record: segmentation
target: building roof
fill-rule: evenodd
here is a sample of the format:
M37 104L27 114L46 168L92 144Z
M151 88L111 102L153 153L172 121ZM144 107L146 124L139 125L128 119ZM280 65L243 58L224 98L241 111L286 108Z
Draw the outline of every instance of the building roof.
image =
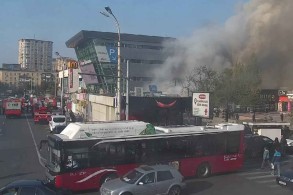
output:
M78 46L81 43L89 39L93 39L97 38L102 39L114 40L118 39L118 37L117 33L110 32L92 31L88 31L82 30L71 38L66 42L66 46L69 48L74 48ZM143 42L156 43L161 43L166 40L175 40L175 38L167 37L152 36L144 35L139 35L122 33L120 34L122 42L125 41Z

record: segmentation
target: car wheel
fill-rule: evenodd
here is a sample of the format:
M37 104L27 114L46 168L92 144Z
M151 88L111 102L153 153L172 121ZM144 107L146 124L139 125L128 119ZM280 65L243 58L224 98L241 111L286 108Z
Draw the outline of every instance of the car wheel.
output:
M132 193L128 192L124 192L126 193L122 193L121 195L132 195Z
M181 193L181 188L178 186L174 186L169 190L168 195L180 195Z
M106 175L101 179L101 183L99 184L103 185L102 184L107 182L118 177L117 174L113 173L111 174Z
M197 169L196 175L200 178L208 177L210 175L211 171L211 169L208 163L202 163Z

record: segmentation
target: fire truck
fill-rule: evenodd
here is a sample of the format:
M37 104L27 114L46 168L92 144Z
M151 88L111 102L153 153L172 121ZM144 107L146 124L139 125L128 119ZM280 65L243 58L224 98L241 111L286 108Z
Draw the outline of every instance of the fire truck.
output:
M9 99L4 99L3 102L4 116L5 114L6 118L9 118L14 116L17 117L21 117L22 111L22 100L17 98L7 98Z
M56 109L57 107L57 102L55 98L44 98L40 97L38 98L33 98L32 103L32 113L34 120L34 122L35 124L43 122L47 123L50 121L52 113L52 111Z

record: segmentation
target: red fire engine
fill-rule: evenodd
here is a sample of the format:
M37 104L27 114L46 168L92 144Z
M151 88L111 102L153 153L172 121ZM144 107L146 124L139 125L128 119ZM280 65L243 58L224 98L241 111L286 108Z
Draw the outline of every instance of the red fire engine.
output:
M53 110L57 108L57 102L55 98L44 98L41 97L37 98L32 98L31 102L32 106L32 114L34 118L34 123L36 124L42 122L49 122L51 118L52 113L52 109Z

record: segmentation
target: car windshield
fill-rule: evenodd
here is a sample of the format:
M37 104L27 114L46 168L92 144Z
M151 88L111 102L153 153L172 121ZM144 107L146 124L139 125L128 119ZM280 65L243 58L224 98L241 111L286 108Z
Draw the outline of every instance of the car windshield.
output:
M61 117L57 117L52 119L54 120L52 121L59 123L65 122L65 118Z
M125 182L130 184L134 184L138 179L140 179L143 174L143 173L140 172L136 170L132 170L134 171L131 171L123 176L122 178L121 176L121 180Z

